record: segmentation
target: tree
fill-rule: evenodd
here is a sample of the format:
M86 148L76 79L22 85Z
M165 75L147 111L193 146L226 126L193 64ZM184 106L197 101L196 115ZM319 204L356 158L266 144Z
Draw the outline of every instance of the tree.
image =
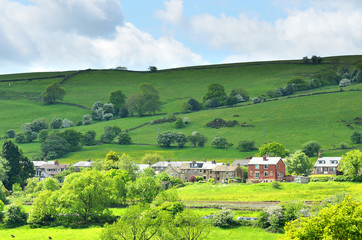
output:
M32 224L47 225L48 225L55 221L56 217L57 217L57 213L56 209L57 205L53 198L52 197L52 193L54 193L50 190L45 190L41 192L40 192L38 196L34 199L33 207L29 215L28 223Z
M224 87L221 84L217 83L213 83L208 86L208 91L204 97L203 99L205 103L208 100L217 98L221 103L223 101L226 95Z
M359 150L352 150L343 155L338 168L339 170L343 171L344 175L348 176L349 177L353 180L354 180L358 177L358 173L362 171L362 152Z
M91 123L91 115L89 114L87 114L83 116L83 123L82 121L83 125L90 125Z
M65 178L63 186L59 192L58 190L59 211L64 214L78 214L83 221L88 222L92 219L102 214L106 207L108 207L111 201L111 190L110 185L105 173L95 170L91 170L89 171L83 171L79 173L74 173L69 175Z
M252 151L256 149L255 147L255 143L254 141L244 140L242 141L240 141L237 148L240 152L248 152Z
M182 128L186 127L185 126L185 125L182 119L180 118L179 117L175 123L175 127L179 129Z
M7 210L5 214L4 223L6 227L11 228L18 227L26 224L27 220L27 214L24 210L21 205L11 205Z
M255 97L251 99L254 104L260 103L261 101L262 100L258 97Z
M52 133L47 138L42 144L41 146L41 150L44 156L48 159L53 159L61 156L69 152L70 148L69 144L65 139L61 137L56 134Z
M161 185L158 181L151 177L139 177L141 178L137 178L135 182L131 182L131 183L127 185L128 189L129 198L137 200L142 203L151 203L153 200L161 190Z
M151 178L155 177L156 174L155 173L152 167L149 166L149 167L143 169L140 175L142 177L153 177Z
M148 68L150 72L157 72L157 67L155 66L149 66L149 68Z
M9 168L7 160L3 158L0 155L0 189L2 186L2 184L5 179L6 181L8 177L7 175L9 171Z
M356 144L359 144L361 141L361 133L357 132L354 132L351 137L351 141Z
M142 93L143 102L144 106L144 111L147 112L152 112L154 115L156 111L160 111L162 109L162 105L161 105L159 93L153 86L153 85L146 83L140 85L140 89Z
M62 128L67 128L75 126L74 125L72 121L68 119L63 119L62 124Z
M136 240L146 240L154 238L162 225L163 219L162 221L163 216L157 212L151 211L147 209L147 207L140 205L135 205L129 207L122 213L117 222L111 225L106 225L102 231L100 237L101 240L131 239Z
M200 133L196 131L193 131L191 135L187 137L188 141L190 141L193 145L194 147L199 146L199 147L203 147L207 141L207 138L203 135Z
M127 98L125 106L126 106L127 110L132 116L135 111L140 116L145 112L144 105L144 100L142 93L136 93Z
M303 56L303 63L308 64L310 63L310 61L308 57L309 56L305 56L304 58Z
M232 146L233 144L228 142L226 138L224 137L215 137L213 140L211 145L218 148L224 148Z
M352 201L351 197L346 197L343 202L336 205L330 206L322 209L317 216L309 217L302 217L286 224L285 229L285 235L280 238L284 239L355 239L361 239L362 235L362 225L360 216L362 215L362 202Z
M44 129L40 131L38 137L38 138L40 142L44 142L48 136L48 131L45 129Z
M121 118L124 118L128 116L128 112L127 108L123 105L120 110L119 115Z
M198 111L202 109L202 105L196 100L193 98L191 98L187 103L189 104L191 112L192 111Z
M141 163L148 164L153 164L160 161L164 161L164 158L160 155L156 153L151 154L149 153L145 154L141 159Z
M302 146L302 151L309 157L315 156L314 155L314 154L318 154L318 152L319 152L321 148L320 144L316 143L318 142L312 141L311 141L304 143Z
M8 130L7 130L6 134L8 138L14 138L16 134L14 129L10 129Z
M102 134L100 138L103 143L108 143L112 142L117 135L121 133L121 129L117 126L108 126L104 127L104 134Z
M219 227L225 228L232 227L235 223L234 219L234 215L230 209L224 209L214 214L213 219L213 225Z
M128 132L123 132L119 133L119 134L116 139L116 143L122 145L128 145L132 143L131 137L129 136Z
M66 140L68 144L69 148L67 149L72 152L73 151L79 150L81 149L80 142L81 144L82 135L81 133L73 129L69 129L65 130L63 132L57 133L58 136Z
M61 128L63 123L61 118L53 118L50 124L50 127L53 129L59 129Z
M295 85L297 91L307 90L308 89L308 85L302 77L294 77L294 78L290 80L287 84L289 85L290 84L294 84L294 87Z
M60 84L56 82L51 83L53 84L48 85L45 91L45 92L42 93L41 97L44 104L53 104L57 102L57 100L63 100L64 96L65 96L65 92L64 88L62 88Z
M241 96L243 101L249 101L250 98L248 92L246 91L242 88L236 88L232 90L230 94L230 96L237 97L239 96L237 95ZM241 98L240 100L237 101L240 102Z
M306 175L310 174L313 164L310 162L308 157L303 151L299 150L298 150L290 157L288 157L286 161L287 171L288 173L293 174L293 173L297 175L308 174Z
M257 155L260 157L267 155L275 156L284 158L284 157L289 155L289 151L281 144L276 142L271 142L263 145L259 148L259 152Z
M83 136L81 140L82 140L82 144L86 146L90 146L95 145L96 141L95 142L96 132L94 130L90 130L86 132Z
M120 112L120 110L124 104L126 99L126 97L121 90L117 90L112 92L111 93L109 97L108 102L113 104L115 112L115 114L119 114Z
M171 132L164 132L159 134L158 133L157 141L160 146L165 147L170 147L170 146L174 141L175 137L175 133Z
M339 87L345 87L349 85L351 85L351 81L348 79L342 79L339 84Z
M234 104L238 103L238 98L234 96L228 96L230 97L226 97L225 102L226 105L231 106L236 105Z
M19 182L22 187L27 178L31 177L35 174L34 167L33 163L25 156L23 154L22 150L15 144L10 140L6 140L2 147L2 155L5 160L4 162L4 166L8 171L7 178L4 184L7 189L11 189L12 185Z

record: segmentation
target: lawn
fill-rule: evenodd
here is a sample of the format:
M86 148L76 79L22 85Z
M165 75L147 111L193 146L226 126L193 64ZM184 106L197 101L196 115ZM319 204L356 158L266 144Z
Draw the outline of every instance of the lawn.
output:
M215 202L221 201L240 202L278 201L285 202L301 200L306 201L319 201L336 194L344 192L351 195L357 200L362 200L362 183L338 182L328 182L324 183L320 182L311 182L307 184L289 183L282 183L281 189L276 189L272 187L271 183L249 184L229 184L231 185L221 184L212 185L210 184L195 184L173 190L171 191L176 191L182 200L188 202L196 201Z

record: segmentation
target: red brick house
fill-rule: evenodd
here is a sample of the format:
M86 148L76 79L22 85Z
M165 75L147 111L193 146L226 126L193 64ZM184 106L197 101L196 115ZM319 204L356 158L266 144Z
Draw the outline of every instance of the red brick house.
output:
M248 165L248 182L265 182L282 181L285 176L285 170L286 166L282 158L278 157L269 157L263 156L265 157L253 157L250 161Z

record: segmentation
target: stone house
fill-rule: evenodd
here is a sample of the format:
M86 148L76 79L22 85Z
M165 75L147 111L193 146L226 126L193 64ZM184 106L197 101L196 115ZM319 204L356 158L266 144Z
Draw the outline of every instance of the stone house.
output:
M54 175L56 175L69 168L70 164L59 164L57 160L53 162L50 162L52 161L42 163L40 163L44 161L35 161L33 162L34 164L36 174L35 176L42 178L50 177L54 177Z
M187 162L179 161L170 161L170 159L166 160L168 161L160 161L156 163L151 165L152 168L156 174L163 172L171 168L176 169L178 169L181 165L182 164ZM169 170L167 173L170 175L168 172L170 172Z
M314 165L313 174L322 174L335 175L339 175L342 173L337 170L341 157L319 157Z
M212 171L212 176L215 180L217 182L223 183L227 183L229 179L232 179L236 177L243 178L243 172L240 166L239 165L235 166L231 165L231 166L227 164L228 165L217 165Z
M209 178L213 178L213 177L212 173L215 167L219 165L222 165L222 163L218 163L217 164L215 160L207 162L206 161L198 162L195 161L186 163L182 163L179 169L180 169L181 178L184 182L189 180L191 176L196 176L194 177L201 176L203 179L203 181L208 181Z
M278 157L268 157L264 156L262 157L253 157L249 163L248 166L248 182L265 182L282 181L285 176L285 170L286 166L282 158Z

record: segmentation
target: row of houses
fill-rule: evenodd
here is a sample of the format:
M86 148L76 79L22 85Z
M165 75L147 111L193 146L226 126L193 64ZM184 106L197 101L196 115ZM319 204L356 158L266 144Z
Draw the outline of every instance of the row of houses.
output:
M244 178L242 167L243 166L248 168L248 176L244 177L248 179L248 182L265 182L282 181L287 179L286 172L286 167L285 160L279 157L274 157L264 156L262 157L253 157L250 159L239 159L234 161L231 165L223 163L218 163L214 160L210 161L202 160L204 161L161 161L154 164L138 164L141 170L147 167L152 167L152 168L156 174L163 172L165 172L173 178L179 178L185 182L189 181L194 177L201 177L205 182L212 178L219 183L226 183L228 180L238 178ZM34 161L36 176L42 178L51 177L62 172L70 167L70 164L59 164L58 161ZM314 166L313 174L332 174L337 175L341 174L337 169L341 157L319 157ZM91 167L91 160L86 161L81 161L73 165L78 172L82 168Z

